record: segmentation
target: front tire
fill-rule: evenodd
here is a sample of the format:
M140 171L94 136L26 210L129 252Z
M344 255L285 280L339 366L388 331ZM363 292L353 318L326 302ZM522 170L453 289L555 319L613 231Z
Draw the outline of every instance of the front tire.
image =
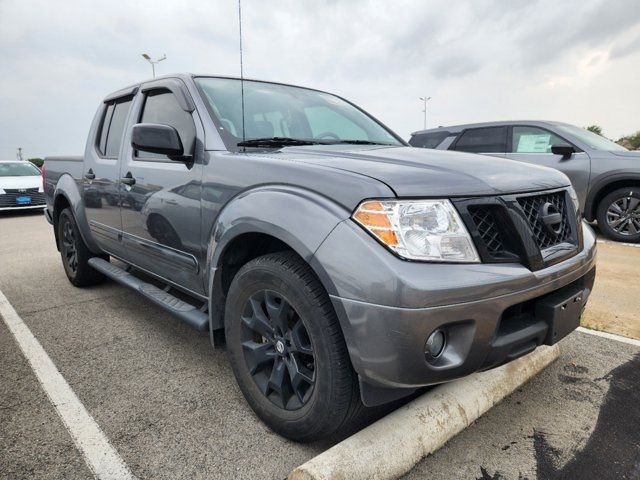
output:
M355 419L361 407L357 379L350 362L346 346L336 315L326 292L308 265L291 251L266 255L255 259L242 267L233 279L227 298L225 319L226 341L232 367L241 390L252 409L274 431L293 440L308 441L327 436Z
M598 206L597 215L598 226L604 235L613 240L625 242L636 243L640 242L640 188L629 187L625 187L612 192L603 198Z
M88 261L90 258L96 256L87 247L79 231L76 221L70 208L66 208L59 214L58 225L58 239L60 248L60 252L65 272L70 282L77 287L85 287L99 284L105 280L104 275L89 266ZM100 258L109 259L105 255Z

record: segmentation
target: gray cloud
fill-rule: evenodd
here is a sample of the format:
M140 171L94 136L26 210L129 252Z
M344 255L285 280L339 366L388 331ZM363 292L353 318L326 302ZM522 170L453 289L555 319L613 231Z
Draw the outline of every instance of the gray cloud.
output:
M245 73L250 77L294 83L333 91L356 102L405 136L423 124L419 96L432 95L428 115L430 125L529 116L553 118L579 124L601 123L613 137L640 128L634 106L639 103L640 10L635 0L539 1L462 0L454 3L444 0L354 1L243 0L244 23ZM83 152L85 136L94 112L104 94L150 76L150 67L139 55L144 52L169 58L157 66L160 73L183 71L229 75L239 74L236 0L205 2L190 0L178 3L143 0L138 2L69 0L54 2L46 0L0 0L0 157L13 157L16 146L23 146L28 156Z

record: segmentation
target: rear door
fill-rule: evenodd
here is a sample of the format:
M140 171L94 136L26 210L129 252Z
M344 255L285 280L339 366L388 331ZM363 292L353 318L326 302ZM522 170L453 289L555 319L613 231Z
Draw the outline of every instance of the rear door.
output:
M109 100L103 105L97 127L93 133L93 142L90 142L85 152L83 179L83 192L86 215L94 238L101 248L110 253L117 256L123 254L123 248L119 238L122 228L120 209L120 154L124 132L131 108L133 96L129 95Z
M548 129L542 127L529 125L513 125L510 129L510 137L509 148L506 156L511 159L554 168L563 172L569 177L580 199L586 198L589 183L590 171L590 158L588 154L561 136ZM573 146L576 151L569 159L563 159L561 155L556 155L551 152L552 145Z
M204 256L200 234L201 230L202 167L203 151L203 128L186 88L180 80L168 79L143 85L132 112L132 123L150 123L170 125L178 131L186 154L193 155L193 162L175 161L163 155L134 150L130 144L130 136L125 142L121 172L123 183L121 202L122 207L123 239L130 262L141 268L197 293L203 293L203 286L199 275Z

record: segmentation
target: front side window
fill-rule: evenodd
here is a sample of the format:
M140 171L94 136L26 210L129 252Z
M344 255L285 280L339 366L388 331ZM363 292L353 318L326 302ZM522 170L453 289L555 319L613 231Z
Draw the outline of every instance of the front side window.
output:
M464 132L459 138L455 145L454 149L458 151L477 153L505 153L507 141L507 126L500 126L498 127L488 127L469 129Z
M512 136L512 153L540 153L542 154L551 153L552 146L571 146L568 142L551 132L541 128L530 126L514 126Z
M358 108L334 95L304 88L253 81L244 81L244 87L238 79L200 77L195 79L197 84L228 149L233 150L237 149L237 144L245 140L281 137L314 143L339 143L343 141L351 141L392 145L402 145L401 141L390 131ZM242 105L242 87L244 91L244 121Z
M195 125L191 114L182 109L179 104L173 93L163 90L162 91L152 92L147 95L140 121L142 123L151 123L168 125L174 127L177 131L181 140L185 154L193 154L196 134ZM137 151L136 157L146 159L167 159L166 155Z

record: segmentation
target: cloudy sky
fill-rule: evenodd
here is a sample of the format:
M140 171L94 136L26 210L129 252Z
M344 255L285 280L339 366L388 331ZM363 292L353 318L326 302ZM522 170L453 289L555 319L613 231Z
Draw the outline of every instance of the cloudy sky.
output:
M420 96L429 95L428 126L505 119L556 119L580 125L600 124L611 139L640 129L640 6L638 0L487 0L462 1L389 0L385 1L243 0L245 71L247 77L286 82L328 90L349 98L383 121L403 137L422 127ZM140 54L167 55L167 60L158 65L158 73L186 72L239 75L237 0L177 1L0 0L0 158L14 158L17 146L22 146L27 157L82 153L89 124L101 99L109 92L151 76L151 70Z

